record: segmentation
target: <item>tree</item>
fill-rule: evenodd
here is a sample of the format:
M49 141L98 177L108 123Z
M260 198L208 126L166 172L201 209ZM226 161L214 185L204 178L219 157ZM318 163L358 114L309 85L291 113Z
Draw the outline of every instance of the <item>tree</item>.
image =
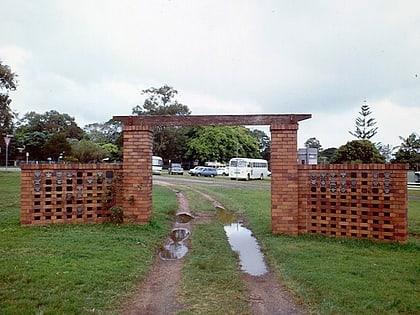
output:
M56 133L58 134L53 134L46 142L44 146L42 151L43 153L43 158L50 158L54 161L58 161L59 157L65 154L67 155L71 155L71 151L72 149L70 145L67 140L66 134L64 133Z
M178 91L167 85L157 88L152 87L148 89L142 90L142 94L148 95L143 105L138 105L132 109L132 113L138 115L190 115L191 113L188 106L184 105L180 103L175 99L174 99Z
M319 150L317 151L322 151L322 146L319 140L314 137L307 139L306 142L304 144L306 148L315 148Z
M206 126L202 127L196 127L196 133L193 138L189 141L188 146L187 156L193 160L197 160L201 163L208 161L228 162L233 157L238 156L256 158L260 158L259 143L251 134L250 130L242 126Z
M332 163L332 158L337 150L337 148L333 147L332 148L328 148L321 151L318 156L318 161L322 164L328 164Z
M17 85L17 75L11 71L10 67L1 63L3 62L0 59L0 135L7 134L13 134L14 128L14 119L16 115L12 110L10 106L12 100L11 100L9 96L9 92L15 90Z
M22 118L18 120L16 132L16 137L21 146L24 146L32 160L42 160L48 158L53 158L56 160L61 152L57 151L66 151L67 154L70 154L70 148L67 144L67 139L81 139L83 136L83 130L77 126L75 119L67 114L62 114L55 110L51 110L41 114L32 111L27 113ZM47 144L50 140L53 144L57 140L56 147L52 144Z
M401 146L400 144L399 149L395 155L395 159L391 162L396 163L408 163L411 170L419 170L420 166L420 138L417 134L413 132L407 138L399 137L402 141Z
M46 132L34 131L36 132L29 133L23 136L23 140L22 140L25 146L26 151L29 152L30 158L33 160L46 160L44 159L48 157L44 155L44 148L45 144L51 136Z
M374 135L376 135L378 127L374 127L376 124L375 118L369 118L369 115L373 114L372 113L369 107L366 103L366 101L363 102L365 103L361 106L361 110L359 113L361 117L357 117L355 121L356 127L355 131L353 132L349 131L349 133L355 137L360 140L367 140L371 139Z
M80 139L83 137L83 130L79 127L77 125L74 118L65 113L62 114L54 110L50 110L43 114L39 114L33 111L27 113L19 120L18 131L21 134L25 134L37 131L40 132L46 132L50 134L64 133L67 138Z
M72 159L82 163L95 162L101 161L104 158L108 156L108 152L99 145L91 141L86 139L79 140L81 141L75 140L71 140L71 145Z
M190 115L191 112L187 106L180 103L175 99L176 94L178 94L178 91L167 85L157 88L153 87L142 91L147 97L143 105L138 105L131 110L134 115L172 115L181 116ZM192 131L192 127L166 127L158 126L154 128L154 146L153 150L154 154L161 156L167 161L169 160L178 161L182 160L185 156L188 138Z
M83 129L87 137L92 141L99 144L109 144L107 143L115 144L119 144L122 133L122 123L111 119L104 123L95 123L86 125Z
M345 145L340 146L335 153L331 160L331 163L338 164L348 164L353 163L357 164L362 163L366 164L375 163L384 163L385 161L383 156L379 152L376 148L374 144L368 140L355 140L347 142Z
M122 153L121 148L114 144L110 143L108 143L100 145L102 149L103 149L108 152L107 153L106 157L108 157L111 161L115 161L123 159L122 158Z
M271 141L269 137L264 131L256 129L254 129L249 133L258 141L259 145L259 151L263 159L270 160L271 146Z
M392 159L393 152L395 151L396 147L394 147L389 144L385 145L380 142L378 143L375 144L375 145L378 150L383 156L384 157L386 162L389 163Z

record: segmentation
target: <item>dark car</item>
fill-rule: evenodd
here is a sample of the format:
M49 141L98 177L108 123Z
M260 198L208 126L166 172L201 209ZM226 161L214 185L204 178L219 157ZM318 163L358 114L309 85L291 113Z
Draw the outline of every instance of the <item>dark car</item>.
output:
M197 167L199 168L194 168L194 172L190 172L191 176L198 176L213 177L217 176L217 171L215 168L211 167Z
M172 163L170 167L168 169L168 174L171 175L176 175L174 174L182 175L184 174L184 170L181 165L180 163Z

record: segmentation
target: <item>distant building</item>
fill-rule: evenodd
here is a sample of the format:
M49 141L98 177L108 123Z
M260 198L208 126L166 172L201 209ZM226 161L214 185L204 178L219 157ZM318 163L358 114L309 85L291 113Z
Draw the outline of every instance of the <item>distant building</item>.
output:
M318 149L316 148L301 148L299 149L298 150L298 164L317 164L318 154Z

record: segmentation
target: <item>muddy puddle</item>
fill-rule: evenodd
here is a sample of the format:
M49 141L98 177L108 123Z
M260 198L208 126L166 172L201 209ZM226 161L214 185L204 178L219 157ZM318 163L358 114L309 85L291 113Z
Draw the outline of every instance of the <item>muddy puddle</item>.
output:
M190 237L191 231L188 224L193 218L193 216L187 212L181 212L176 215L176 219L175 226L171 231L167 239L166 243L159 251L159 257L163 260L175 260L183 258L188 252L188 248L184 242Z
M267 266L264 261L264 257L260 249L260 247L255 237L253 236L252 231L247 228L239 221L234 213L222 207L216 207L216 215L218 220L224 224L224 229L231 247L233 251L237 252L240 260L241 270L253 276L261 276L268 272Z

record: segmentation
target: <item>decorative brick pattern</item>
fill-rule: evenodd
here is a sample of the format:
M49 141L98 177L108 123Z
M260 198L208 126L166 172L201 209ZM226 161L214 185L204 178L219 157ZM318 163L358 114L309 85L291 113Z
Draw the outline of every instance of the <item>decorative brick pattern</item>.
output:
M122 165L116 164L26 164L21 166L21 225L30 225L58 224L77 223L102 223L107 217L109 208L116 204L116 195L118 189Z
M407 173L406 165L384 164L351 165L313 165L299 166L299 233L311 233L354 238L363 238L381 241L388 241L407 242Z

